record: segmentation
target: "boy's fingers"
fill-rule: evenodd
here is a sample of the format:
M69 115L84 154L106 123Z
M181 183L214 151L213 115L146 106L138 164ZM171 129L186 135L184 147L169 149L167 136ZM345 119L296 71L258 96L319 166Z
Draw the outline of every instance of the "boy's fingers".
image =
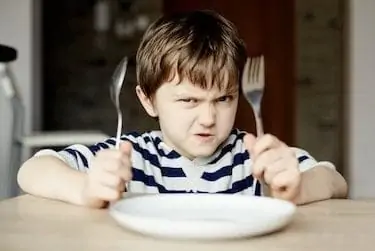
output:
M275 197L283 199L290 200L294 198L298 192L299 180L297 177L293 177L294 175L295 174L289 171L284 171L286 172L282 172L275 176L270 185L271 185L272 192Z
M259 166L257 167L253 167L252 174L255 178L259 180L263 180L264 173L266 168L265 166Z
M132 172L131 167L127 166L123 166L123 167L119 169L117 173L122 179L122 180L126 181L130 181L132 178Z
M257 140L253 147L252 152L255 157L262 153L262 152L266 151L270 149L277 148L283 146L284 143L281 141L276 137L270 134L266 134L259 138Z
M107 163L103 163L107 170L103 171L104 173L107 172L113 174L117 176L123 180L127 181L131 180L132 176L131 168L132 170L131 162L130 158L125 156L119 161L121 162L115 161L108 161Z
M121 185L122 179L118 175L111 173L107 172L103 172L100 177L100 181L99 179L100 184L111 188L115 189Z
M259 176L262 170L265 182L269 184L275 175L280 172L289 167L294 166L293 160L291 152L289 148L274 148L262 153L258 156L254 165L254 170L255 174Z
M249 156L253 163L252 170L252 175L257 179L261 179L263 178L263 174L265 170L265 166L263 166L257 165L259 166L254 165L256 156L253 153L254 146L256 143L257 139L253 134L247 133L244 137L244 142L245 146L248 151L250 156Z
M244 137L244 142L245 146L249 153L250 155L252 152L252 150L254 145L256 141L256 139L254 135L247 133ZM252 158L252 156L249 157Z
M283 172L285 171L285 163L282 163L284 162L280 160L273 163L269 166L264 173L264 177L263 177L266 184L272 184L273 179L278 175Z
M120 151L125 154L129 156L131 156L132 146L132 144L130 142L126 141L124 143L123 141L120 145Z
M122 192L119 191L107 186L103 185L99 187L98 187L97 191L95 191L96 196L100 199L108 201L115 201L121 198Z

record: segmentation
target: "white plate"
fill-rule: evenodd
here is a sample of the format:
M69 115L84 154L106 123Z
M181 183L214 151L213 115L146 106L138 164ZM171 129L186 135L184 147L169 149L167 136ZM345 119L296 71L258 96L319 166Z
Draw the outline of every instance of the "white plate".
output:
M140 233L157 237L187 239L210 239L247 237L265 234L278 230L286 226L292 219L296 209L295 205L289 202L270 198L240 195L210 194L152 194L154 195L131 196L117 202L110 206L109 213L121 226Z

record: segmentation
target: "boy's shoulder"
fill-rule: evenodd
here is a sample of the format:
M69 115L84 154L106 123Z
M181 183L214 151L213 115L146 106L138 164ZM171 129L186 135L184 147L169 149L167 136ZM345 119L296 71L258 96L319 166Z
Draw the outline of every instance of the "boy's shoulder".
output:
M139 144L151 142L154 142L158 144L162 141L162 135L161 131L155 130L151 131L149 131L141 132L133 131L125 133L121 135L121 140L127 140L133 143L137 143Z

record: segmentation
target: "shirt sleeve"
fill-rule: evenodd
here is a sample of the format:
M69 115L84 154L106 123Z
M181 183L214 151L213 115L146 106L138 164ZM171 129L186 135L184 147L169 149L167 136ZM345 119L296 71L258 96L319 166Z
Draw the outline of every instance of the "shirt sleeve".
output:
M80 145L82 144L77 144L69 146L64 149L59 151L55 151L50 149L44 149L37 152L34 156L53 156L61 160L74 169L84 172L86 172L90 166L93 158L100 150L114 148L115 146L115 138L110 138L106 140L90 146ZM124 135L121 140L127 140Z
M335 165L332 163L328 161L318 161L314 158L306 151L302 149L293 147L292 148L295 152L299 163L299 167L301 172L304 172L317 166L325 166L332 169L336 169Z

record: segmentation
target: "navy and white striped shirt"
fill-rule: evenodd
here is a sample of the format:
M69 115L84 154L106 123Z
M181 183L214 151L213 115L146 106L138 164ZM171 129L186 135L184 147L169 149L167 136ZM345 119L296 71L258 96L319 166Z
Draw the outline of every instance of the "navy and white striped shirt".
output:
M162 140L162 136L160 131L153 131L141 134L135 133L131 133L122 135L121 139L130 141L133 145L132 156L132 164L133 178L128 184L128 191L136 193L184 193L188 192L205 193L237 193L253 195L261 195L262 193L259 183L255 184L252 174L252 161L244 145L243 138L246 133L234 128L225 143L211 156L206 158L198 158L191 160L181 155L166 145ZM77 145L72 145L58 152L50 150L44 150L40 151L35 155L54 155L62 160L74 169L85 172L90 168L93 158L97 152L103 149L114 148L115 144L115 139L111 138L91 146ZM299 161L300 170L305 171L313 167L318 163L305 151L294 147ZM324 164L334 168L331 163L325 162Z

